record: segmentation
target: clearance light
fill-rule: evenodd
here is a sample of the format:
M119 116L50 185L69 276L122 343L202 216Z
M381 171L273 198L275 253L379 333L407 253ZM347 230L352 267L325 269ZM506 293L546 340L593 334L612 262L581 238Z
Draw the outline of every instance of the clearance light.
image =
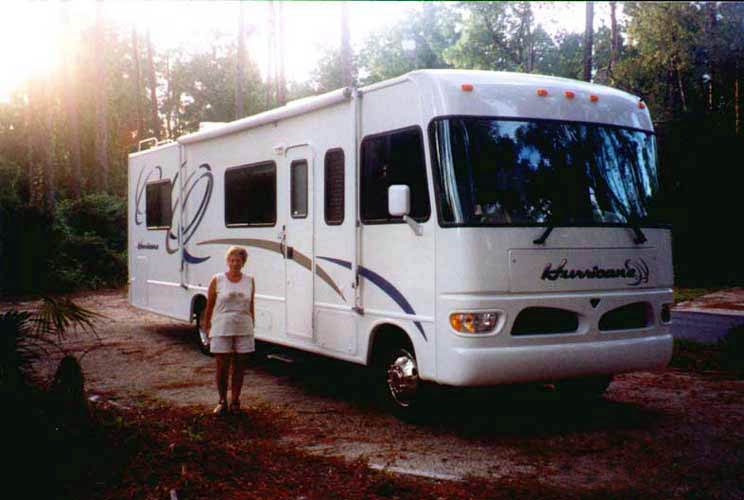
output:
M474 88L473 84L467 83L465 83L461 85L461 90L466 92L470 92L474 90Z
M499 312L456 312L451 314L449 318L451 327L456 331L460 333L473 334L484 334L492 332L496 327L499 317Z
M646 107L645 103L641 101L638 102L638 107L641 109L645 109Z
M575 97L575 93L571 91L566 91L565 90L564 95L567 99L572 99Z
M596 95L590 95L590 101L593 102L597 102L599 99L600 98Z
M548 96L548 91L545 89L537 89L537 95L541 97L544 97Z

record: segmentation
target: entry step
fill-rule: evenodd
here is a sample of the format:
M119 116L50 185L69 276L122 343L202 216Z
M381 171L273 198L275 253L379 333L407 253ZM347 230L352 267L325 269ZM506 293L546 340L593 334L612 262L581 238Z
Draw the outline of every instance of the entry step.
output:
M280 361L288 364L292 364L295 363L295 359L286 354L282 353L270 353L266 355L266 358L269 359Z

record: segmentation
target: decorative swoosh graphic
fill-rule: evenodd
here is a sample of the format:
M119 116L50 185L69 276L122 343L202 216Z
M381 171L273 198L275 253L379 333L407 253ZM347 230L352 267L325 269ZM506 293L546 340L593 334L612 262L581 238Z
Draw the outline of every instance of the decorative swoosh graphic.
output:
M183 163L171 182L171 224L165 235L165 249L168 254L174 254L179 250L178 235L181 216L180 212L187 204L195 189L200 185L204 186L201 200L191 220L181 229L182 235L183 258L187 263L196 264L209 260L210 256L200 257L192 255L186 250L185 246L193 236L202 221L212 194L214 181L210 165L202 164L197 168L185 179L184 186L186 192L182 202L177 189L179 176L186 170L186 163ZM138 176L135 191L135 224L140 225L145 222L143 216L145 212L143 205L147 183L151 180L161 180L163 176L163 171L161 166L142 168ZM173 199L174 192L178 195Z
M262 249L277 253L283 256L284 252L283 245L274 241L259 239L228 238L226 239L217 239L204 241L197 243L197 245L218 244L240 245ZM312 271L312 259L292 247L288 247L288 254L291 254L291 259L307 270ZM316 265L316 274L326 283L345 301L345 297L342 292L325 270L321 266Z
M397 288L391 283L380 275L369 269L359 265L359 272L361 276L367 279L374 284L390 297L402 310L408 314L415 315L415 311L411 305ZM351 263L346 261L329 257L318 256L317 258L331 262L351 270ZM418 320L413 322L425 340L428 340L421 324Z
M153 180L162 180L162 166L156 166L149 169L145 168L141 169L137 181L135 191L135 224L140 225L144 222L142 218L143 212L141 203L146 186L152 176L157 173L157 177Z

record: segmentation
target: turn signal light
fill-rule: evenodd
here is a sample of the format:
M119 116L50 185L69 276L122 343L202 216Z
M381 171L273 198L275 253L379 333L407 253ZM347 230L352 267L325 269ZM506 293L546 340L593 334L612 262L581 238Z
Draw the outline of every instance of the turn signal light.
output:
M496 328L499 317L499 312L457 312L450 314L450 324L453 329L459 333L478 334L483 334L492 332Z
M470 92L474 90L474 88L473 84L465 83L464 82L461 86L461 90L463 91Z
M548 91L545 89L537 89L537 95L541 97L544 97L548 96Z

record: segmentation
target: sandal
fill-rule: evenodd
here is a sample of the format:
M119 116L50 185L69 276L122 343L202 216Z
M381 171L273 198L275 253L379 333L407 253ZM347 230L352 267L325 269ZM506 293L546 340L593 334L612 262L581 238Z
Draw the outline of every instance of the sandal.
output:
M226 401L223 400L218 403L218 405L214 408L213 413L215 415L224 415L227 411L227 405Z

